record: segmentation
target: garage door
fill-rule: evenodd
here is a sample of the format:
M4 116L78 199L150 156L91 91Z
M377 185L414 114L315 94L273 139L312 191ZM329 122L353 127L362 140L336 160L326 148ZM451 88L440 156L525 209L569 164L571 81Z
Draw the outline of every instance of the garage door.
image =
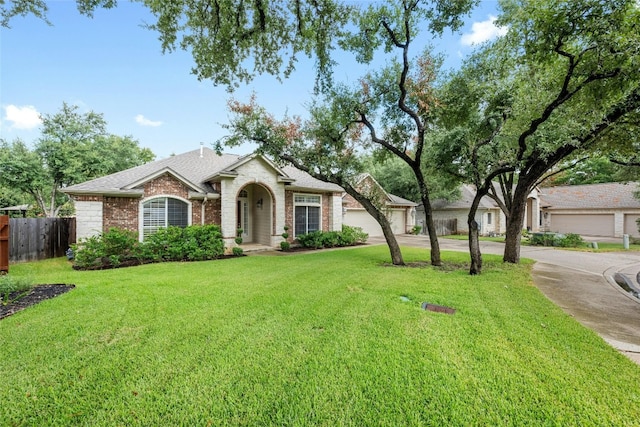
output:
M564 214L551 213L551 226L549 231L567 234L572 233L584 235L603 236L614 236L614 214L591 214L587 215L575 214Z
M640 232L638 230L638 225L636 222L636 220L640 219L640 215L626 214L624 216L624 234L628 234L631 236L640 236Z
M360 227L370 236L381 236L383 235L381 227L378 223L369 213L364 210L351 210L351 209L346 212L343 219L343 224L351 226ZM397 210L391 210L388 217L390 218L391 226L394 234L406 234L405 215L405 209L399 209Z

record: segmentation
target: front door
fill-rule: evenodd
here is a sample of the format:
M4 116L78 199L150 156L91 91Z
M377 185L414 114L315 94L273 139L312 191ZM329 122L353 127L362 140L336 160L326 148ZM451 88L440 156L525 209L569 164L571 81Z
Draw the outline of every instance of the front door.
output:
M236 214L237 222L237 229L242 229L241 237L245 243L250 241L249 236L250 228L249 213L249 207L247 193L245 190L241 191L237 200L237 210Z

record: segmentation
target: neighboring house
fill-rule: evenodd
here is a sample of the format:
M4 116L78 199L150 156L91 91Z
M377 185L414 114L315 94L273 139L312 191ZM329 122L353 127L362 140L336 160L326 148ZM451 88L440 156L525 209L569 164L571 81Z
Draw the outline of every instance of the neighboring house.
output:
M576 185L538 188L531 192L527 201L525 220L522 227L534 232L541 231L577 234L595 236L620 237L624 234L639 236L637 221L640 216L640 201L633 196L638 187L637 183L604 183L602 184ZM433 211L434 219L457 219L458 233L468 233L467 215L475 193L474 186L465 184L460 187L461 196L458 200L450 202L439 200L433 202ZM506 219L495 201L487 196L481 200L476 217L482 235L505 233ZM424 211L420 205L417 209L418 225L424 223Z
M388 193L383 188L370 174L363 174L358 179L356 183L356 187L369 198L377 200L377 206L381 207L388 219L394 234L404 234L411 231L415 225L416 209L416 203ZM343 197L343 223L347 225L361 227L365 232L371 236L382 236L383 234L381 227L377 221L351 196L345 193Z
M435 220L448 220L455 219L457 223L457 233L462 234L468 233L468 227L467 220L469 211L476 193L475 186L463 183L460 187L460 197L454 201L449 201L441 199L432 202L432 212ZM496 201L486 195L481 200L476 213L475 219L479 226L480 235L502 234L506 233L506 218ZM530 194L528 199L523 227L534 232L539 231L541 222L540 217L540 202L538 190L534 190ZM418 226L426 224L424 209L421 204L417 209ZM423 232L427 229L423 225ZM499 188L496 194L500 194Z
M605 183L601 184L561 186L542 188L543 211L543 229L547 231L597 236L620 237L624 234L639 236L638 227L636 221L640 216L640 200L636 199L633 194L638 188L638 183Z
M140 239L167 225L185 226L194 224L219 224L227 247L233 246L238 228L242 230L243 242L260 244L273 247L279 244L285 226L289 227L290 240L295 240L296 236L317 230L340 230L346 216L350 225L367 226L366 222L350 221L350 210L356 210L356 206L343 206L343 189L337 185L323 182L293 167L280 167L267 158L256 154L241 156L227 154L219 155L209 148L200 149L177 155L69 187L62 190L73 198L76 210L78 238L85 238L116 227L139 232Z

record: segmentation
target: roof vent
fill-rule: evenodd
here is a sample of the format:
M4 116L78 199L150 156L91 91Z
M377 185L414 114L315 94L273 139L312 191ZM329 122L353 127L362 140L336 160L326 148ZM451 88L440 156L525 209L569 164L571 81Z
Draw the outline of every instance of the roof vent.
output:
M203 142L201 142L200 145L200 156L198 157L203 158Z

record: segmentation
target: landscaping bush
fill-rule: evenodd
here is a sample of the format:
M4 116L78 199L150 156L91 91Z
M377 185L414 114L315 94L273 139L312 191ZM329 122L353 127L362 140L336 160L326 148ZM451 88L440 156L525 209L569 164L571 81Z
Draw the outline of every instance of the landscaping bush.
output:
M309 248L318 249L323 248L323 240L322 236L323 232L321 231L314 231L297 237L298 241L302 247Z
M586 244L580 235L571 233L565 235L553 233L531 233L529 241L531 245L544 246L571 247L579 247Z
M556 238L556 233L531 233L529 241L531 245L538 246L554 246Z
M297 236L298 241L302 247L317 249L333 247L339 247L350 246L366 242L368 235L363 232L361 228L343 225L342 231L332 231L330 232L316 231L299 236Z
M224 252L224 245L219 227L215 225L204 225L205 226L172 227L162 228L145 240L143 246L148 246L149 250L152 260L171 261L196 261L219 258Z
M162 228L141 242L137 241L137 233L116 228L112 228L108 232L81 240L79 244L71 246L75 256L73 268L82 269L117 267L126 262L131 265L154 262L169 261L194 261L212 259L216 259L224 254L224 245L219 227L214 225L203 226L173 227Z
M284 251L289 251L291 246L289 242L285 241L281 241L280 244L281 250Z
M137 233L130 231L117 228L112 228L108 232L82 239L78 244L72 246L72 252L74 256L74 265L81 268L89 268L107 265L118 267L122 262L140 258L140 253L139 243L137 239Z
M562 237L558 237L556 244L562 247L579 247L584 245L585 243L581 236L577 234L570 233Z
M342 227L342 231L340 234L340 246L350 246L365 243L369 237L368 234L363 231L362 228L343 225Z

